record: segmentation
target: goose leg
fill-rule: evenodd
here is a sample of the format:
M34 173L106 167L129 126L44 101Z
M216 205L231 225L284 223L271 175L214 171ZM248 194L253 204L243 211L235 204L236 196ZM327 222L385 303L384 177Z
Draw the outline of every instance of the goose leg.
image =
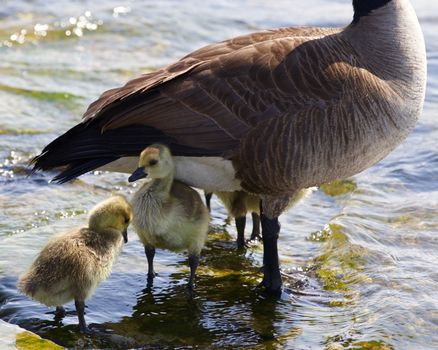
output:
M252 220L253 224L252 233L250 237L250 240L259 240L261 239L260 230L260 217L256 212L252 212Z
M83 300L79 300L75 299L75 305L78 317L80 331L81 333L85 333L87 332L87 328L84 315L85 311L85 304Z
M210 193L204 192L206 202L206 206L207 206L209 213L211 210L211 203L210 205L212 196L213 193L211 191Z
M144 251L145 249L145 254L147 258L148 266L148 271L147 278L148 282L152 282L152 281L155 276L154 268L153 265L153 261L155 254L155 248L150 246L145 246Z
M280 228L278 217L271 219L261 213L261 217L262 235L264 255L263 254L264 276L261 285L265 287L269 292L277 294L281 292L282 282L279 265L278 249L277 244Z
M244 234L246 223L246 216L241 216L243 217L237 217L236 216L235 221L237 232L237 248L240 249L244 248L245 246Z
M189 261L190 271L190 277L189 279L188 286L187 286L189 290L193 290L195 274L196 274L196 270L199 264L199 255L191 254L189 254L188 261Z

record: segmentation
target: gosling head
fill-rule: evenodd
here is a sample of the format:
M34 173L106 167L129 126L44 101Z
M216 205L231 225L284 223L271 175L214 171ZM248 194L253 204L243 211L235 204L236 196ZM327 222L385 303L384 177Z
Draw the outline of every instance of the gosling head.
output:
M97 204L91 211L89 217L89 228L96 232L104 232L109 229L113 229L121 232L125 243L128 241L127 229L133 217L132 207L126 199L125 197L119 195L113 196Z
M147 177L154 179L158 179L167 177L173 174L174 170L174 166L171 153L168 147L160 144L156 144L148 147L144 149L140 155L138 168L136 169L128 179L129 182L133 182L140 179Z

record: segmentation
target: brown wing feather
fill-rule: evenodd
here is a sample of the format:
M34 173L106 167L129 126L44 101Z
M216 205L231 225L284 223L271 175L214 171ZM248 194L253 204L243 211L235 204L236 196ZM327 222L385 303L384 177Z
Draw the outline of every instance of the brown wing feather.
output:
M286 37L315 37L332 34L339 31L339 29L321 28L304 28L280 28L236 37L232 39L206 46L191 53L175 63L163 69L150 73L141 76L128 82L125 86L119 88L111 89L105 92L94 102L90 105L84 115L85 122L99 115L98 114L113 104L134 94L139 93L145 93L159 85L172 80L187 73L201 63L206 62L218 57L258 43Z
M170 140L172 153L185 156L221 155L231 158L245 189L261 193L280 193L319 183L323 175L312 163L324 164L320 169L334 169L329 179L347 173L341 163L349 164L349 160L359 156L348 148L352 135L367 134L366 128L373 123L361 110L361 101L378 101L385 83L369 71L364 61L337 30L309 29L295 29L291 28L252 34L202 48L167 68L130 81L123 87L105 92L85 113L86 129L94 128L93 140L100 141L107 133L118 133L129 128L142 127L146 137L124 152L114 148L105 160L95 154L95 148L85 148L86 154L77 156L78 162L68 174L62 174L61 180L65 181L103 164L123 156L138 154L140 148L165 138ZM36 168L46 168L63 162L46 161L55 147L51 146L37 159ZM75 140L81 138L72 132L72 149L77 150ZM328 127L332 138L325 140ZM356 170L364 169L365 163L358 165ZM346 118L346 114L353 114L354 118ZM65 159L65 154L54 157ZM382 104L382 113L388 114ZM280 154L283 159L274 161ZM108 146L98 148L106 151ZM388 96L392 91L384 91Z
M237 147L241 139L255 125L266 119L276 117L300 107L306 101L308 93L297 84L291 84L286 65L291 63L287 58L297 47L317 36L334 32L334 30L327 30L306 28L288 28L247 35L217 44L210 45L187 56L177 63L155 73L145 75L129 82L124 87L105 92L100 99L93 103L85 115L86 120L101 119L103 131L135 124L142 124L156 128L184 145L207 149L220 149L225 153Z

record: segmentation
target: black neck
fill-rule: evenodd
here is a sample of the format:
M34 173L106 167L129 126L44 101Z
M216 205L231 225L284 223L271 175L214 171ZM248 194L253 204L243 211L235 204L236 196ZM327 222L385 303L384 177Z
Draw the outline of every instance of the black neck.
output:
M354 15L353 22L353 23L357 23L360 19L362 17L369 15L372 11L381 7L393 0L353 0Z

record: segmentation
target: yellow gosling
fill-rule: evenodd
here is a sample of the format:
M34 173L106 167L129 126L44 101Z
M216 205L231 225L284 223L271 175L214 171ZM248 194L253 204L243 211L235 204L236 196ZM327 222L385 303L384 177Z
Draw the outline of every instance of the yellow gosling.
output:
M85 332L87 328L84 316L85 301L93 294L98 285L110 275L113 263L120 252L124 241L127 242L127 228L132 219L132 210L130 205L123 196L113 196L97 205L91 210L87 227L82 227L53 237L43 248L27 272L20 277L17 286L20 291L30 297L48 306L56 306L57 315L63 316L65 312L62 306L74 299L81 332Z
M187 251L189 256L190 275L188 288L193 289L194 278L199 261L199 257L207 237L209 221L209 214L198 193L190 187L174 179L175 173L175 166L170 151L166 146L156 144L148 147L141 153L137 170L129 178L130 183L144 177L148 179L133 196L132 203L134 214L133 224L138 235L145 247L145 252L148 263L148 282L152 281L155 275L153 264L155 253L155 248L166 249L173 251Z

